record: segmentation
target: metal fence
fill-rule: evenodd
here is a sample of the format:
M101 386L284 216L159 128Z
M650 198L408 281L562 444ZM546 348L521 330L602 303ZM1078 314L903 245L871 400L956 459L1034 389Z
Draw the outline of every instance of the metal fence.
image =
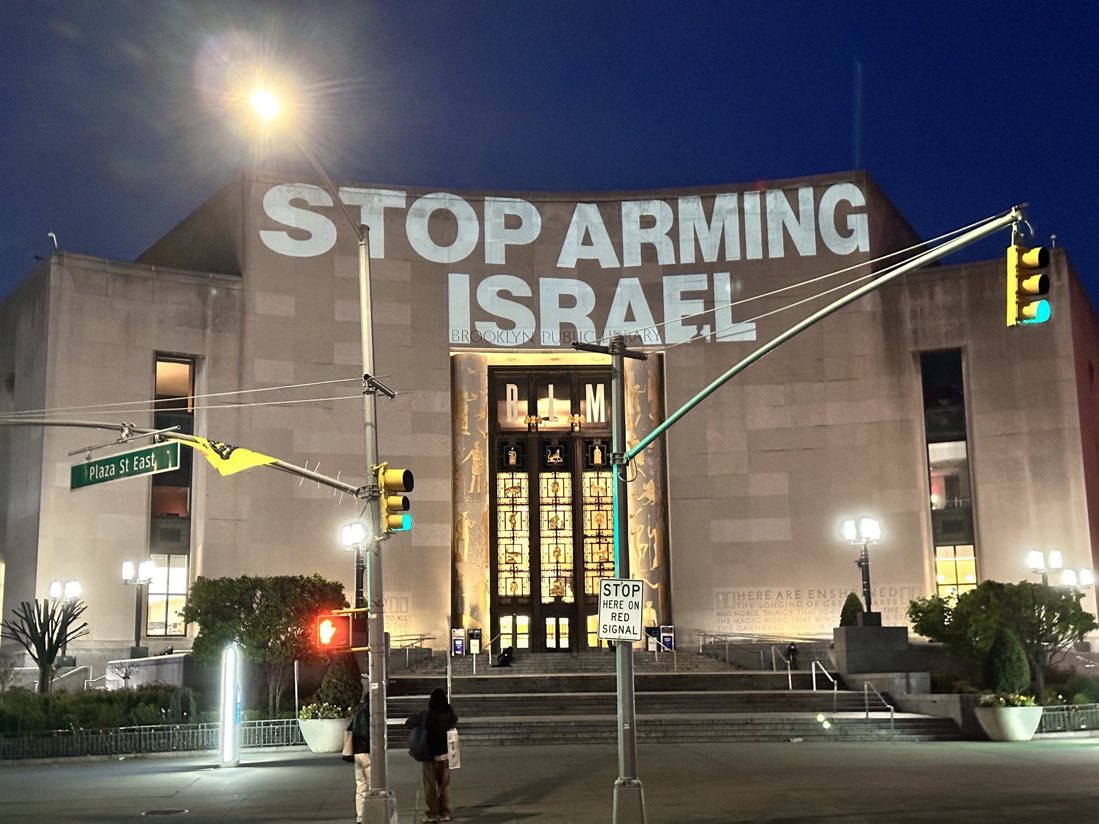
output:
M4 736L0 736L0 759L40 758L99 755L114 755L217 750L220 723L199 724L138 726L109 729L53 731ZM265 747L305 745L296 719L273 720L247 721L241 722L241 747Z
M1099 730L1099 704L1084 704L1086 705L1044 706L1038 733L1066 732L1084 730Z

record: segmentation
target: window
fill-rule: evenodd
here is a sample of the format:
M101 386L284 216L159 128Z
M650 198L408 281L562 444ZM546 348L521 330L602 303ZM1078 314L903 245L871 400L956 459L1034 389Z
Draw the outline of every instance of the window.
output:
M153 553L150 557L154 566L152 579L148 586L148 605L146 631L148 636L180 636L185 634L185 625L179 615L186 604L189 580L188 571L188 555L181 555Z
M951 598L976 588L977 583L975 554L973 545L958 545L954 546L939 546L935 548L936 594L946 598Z
M186 603L190 579L189 558L190 554L191 498L193 449L180 448L180 468L152 476L150 507L150 558L154 566L153 577L147 588L145 631L146 637L183 636L186 629L180 614ZM158 356L155 361L154 410L154 426L158 429L176 427L183 433L194 434L194 385L195 365L192 359L173 356Z
M966 441L928 443L929 472L930 476L931 506L933 510L966 508L971 508L969 471L966 451Z
M929 473L928 486L932 533L935 592L944 597L953 597L975 587L977 583L972 494L968 453L961 350L945 350L921 354L921 371L925 428Z

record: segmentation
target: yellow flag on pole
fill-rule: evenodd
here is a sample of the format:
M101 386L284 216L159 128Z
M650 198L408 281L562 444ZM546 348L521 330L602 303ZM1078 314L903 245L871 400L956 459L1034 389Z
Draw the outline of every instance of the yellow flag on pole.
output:
M244 470L273 463L279 459L244 448L232 446L223 442L213 441L197 436L194 441L180 441L204 455L212 466L223 476L231 475Z

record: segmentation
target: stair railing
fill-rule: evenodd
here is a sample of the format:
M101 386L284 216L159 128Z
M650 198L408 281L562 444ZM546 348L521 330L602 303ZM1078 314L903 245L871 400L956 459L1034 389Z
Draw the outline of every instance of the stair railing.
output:
M502 633L498 633L495 637L491 638L482 650L486 656L486 660L490 660L492 645L501 638ZM477 675L477 661L479 653L473 655L472 667L473 675Z
M730 664L730 647L742 649L747 651L749 648L742 644L735 643L732 639L739 639L743 636L708 632L699 632L699 655L704 654L704 648L707 641L714 643L723 643L724 647L724 659L726 664ZM766 670L765 653L761 647L758 651L760 659L760 670Z
M817 691L817 684L816 675L818 670L831 682L833 695L833 713L836 711L838 699L838 685L837 680L830 675L825 667L818 660L814 659L811 666L812 682L812 687L813 691Z
M673 671L678 671L678 662L675 647L666 645L662 638L658 637L654 639L657 643L654 649L654 662L658 662L661 651L662 650L672 653L673 659Z
M776 661L776 657L785 664L788 678L788 689L793 690L792 679L792 672L791 661L788 659L772 645L770 648L772 659L772 670L778 671L778 667Z
M894 707L886 701L880 692L868 680L863 683L864 689L864 702L865 718L869 720L869 694L871 690L877 697L880 702L889 709L890 717L890 740L892 740L895 733L894 720Z

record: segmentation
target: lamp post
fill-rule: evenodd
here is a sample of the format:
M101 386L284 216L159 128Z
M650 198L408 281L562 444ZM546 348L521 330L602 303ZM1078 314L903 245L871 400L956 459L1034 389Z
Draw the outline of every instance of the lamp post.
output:
M82 592L82 588L78 581L74 580L63 581L54 580L49 584L48 594L51 599L58 600L65 602L74 601L79 598ZM61 659L57 666L66 667L75 666L75 659L70 659L67 653L67 639L62 643Z
M1041 576L1041 584L1048 587L1050 574L1060 573L1060 585L1074 588L1095 586L1095 579L1092 570L1088 568L1077 569L1071 568L1064 568L1062 552L1056 549L1052 549L1046 552L1036 549L1030 549L1027 554L1027 564L1031 571Z
M861 569L862 586L865 611L862 617L863 626L880 626L880 614L872 611L872 591L870 575L870 561L868 549L869 545L878 542L881 536L880 522L873 517L863 516L856 519L849 518L842 521L840 527L841 534L848 543L861 547L859 556L854 563Z
M365 481L363 489L365 521L356 552L356 608L363 607L362 576L365 567L367 582L368 676L370 696L370 750L369 787L363 809L363 821L372 824L397 824L396 797L387 787L386 766L386 697L387 683L384 631L384 604L381 555L382 541L389 536L380 526L379 494L374 475L378 460L378 445L376 419L376 396L378 391L392 398L394 393L374 377L374 362L368 232L367 226L354 220L322 165L306 143L290 132L290 137L321 178L324 188L353 230L358 246L358 286L360 310L360 335L363 385L363 422ZM257 116L269 123L279 115L281 105L269 90L257 89L248 99Z
M363 604L363 581L365 564L364 560L363 545L369 535L369 531L364 523L359 520L342 525L340 532L340 544L346 550L355 552L355 566L356 570L354 608L361 608Z
M122 582L126 585L131 585L135 587L134 642L130 652L130 659L144 657L148 652L147 648L141 646L143 605L145 587L153 580L154 563L150 560L141 561L135 568L133 561L123 561L121 573Z

